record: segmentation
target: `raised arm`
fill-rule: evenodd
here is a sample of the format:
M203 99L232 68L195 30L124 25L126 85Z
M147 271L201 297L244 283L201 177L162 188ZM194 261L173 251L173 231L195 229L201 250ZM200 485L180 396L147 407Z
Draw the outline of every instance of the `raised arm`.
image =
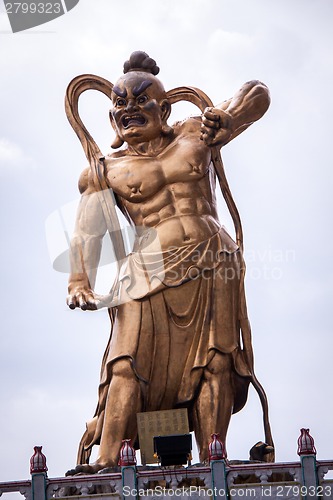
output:
M257 80L246 82L237 93L230 99L213 108L206 108L203 114L202 119L201 139L209 146L222 146L228 143L252 124L264 115L268 108L270 103L270 98L269 91L266 85Z
M79 188L82 196L78 210L75 229L70 248L70 255L71 273L69 278L67 302L68 306L72 309L79 307L83 310L95 310L98 308L99 300L98 296L93 291L95 283L96 275L102 247L102 240L107 229L100 203L98 196L89 177L89 169L86 169L82 174L79 181Z

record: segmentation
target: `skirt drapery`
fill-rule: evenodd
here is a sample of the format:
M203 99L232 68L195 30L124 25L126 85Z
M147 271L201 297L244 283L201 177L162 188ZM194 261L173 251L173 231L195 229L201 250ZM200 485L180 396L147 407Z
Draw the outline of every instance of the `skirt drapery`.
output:
M191 406L200 385L203 371L216 351L231 356L231 380L234 396L233 413L238 412L246 402L249 384L253 375L253 361L251 341L249 337L244 341L241 330L241 323L247 322L244 286L244 264L242 255L237 246L225 231L221 230L206 241L161 253L143 255L136 253L129 256L119 279L119 293L122 298L118 306L109 310L111 321L111 335L103 358L96 413L91 421L87 423L87 429L82 439L79 452L78 463L85 463L94 444L99 444L102 431L108 393L112 375L112 367L117 360L126 358L130 360L134 372L140 384L142 395L142 411L152 411Z

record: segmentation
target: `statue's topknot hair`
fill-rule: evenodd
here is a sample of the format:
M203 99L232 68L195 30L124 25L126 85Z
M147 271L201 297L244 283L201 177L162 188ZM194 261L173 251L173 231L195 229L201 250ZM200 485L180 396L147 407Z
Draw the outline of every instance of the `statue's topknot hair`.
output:
M131 54L129 59L124 64L124 68L123 72L125 74L131 71L142 71L150 73L156 76L159 72L159 68L156 64L156 61L150 58L148 54L142 51L136 51Z

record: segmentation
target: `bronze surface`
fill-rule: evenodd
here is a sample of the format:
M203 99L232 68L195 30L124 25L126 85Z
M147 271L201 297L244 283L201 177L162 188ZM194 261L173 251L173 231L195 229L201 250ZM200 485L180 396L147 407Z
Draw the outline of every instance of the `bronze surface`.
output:
M226 179L219 149L232 140L266 112L270 102L268 88L259 81L248 81L232 98L215 107L203 92L192 87L182 87L166 92L158 79L156 63L144 53L136 52L125 65L126 72L115 85L95 75L83 75L74 79L68 87L66 98L67 115L82 144L90 165L80 176L79 186L82 197L71 247L71 273L69 281L67 303L69 307L93 310L108 305L111 322L111 336L103 359L97 411L81 441L78 458L78 467L71 472L94 472L117 464L122 438L137 439L137 414L146 411L158 411L184 407L188 409L190 427L195 431L201 461L207 461L210 435L217 431L225 443L230 417L245 405L249 383L253 384L262 402L266 443L273 447L266 396L254 373L250 326L247 316L244 288L245 267L242 255L243 239L240 218ZM110 119L116 135L112 147L118 151L104 157L78 115L78 98L86 89L96 89L111 97ZM118 274L109 296L101 297L93 292L103 235L110 232L118 264ZM215 190L217 178L235 225L236 242L222 228L218 217ZM182 99L199 106L200 114L169 126L168 121L172 104ZM126 259L115 203L136 229L136 239L132 253ZM98 459L94 464L88 465L93 444L100 444ZM264 459L274 460L273 452Z

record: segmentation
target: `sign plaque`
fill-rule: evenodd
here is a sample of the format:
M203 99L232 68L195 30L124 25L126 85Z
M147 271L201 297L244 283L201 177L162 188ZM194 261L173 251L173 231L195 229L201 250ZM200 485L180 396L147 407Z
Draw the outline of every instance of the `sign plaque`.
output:
M154 457L154 451L153 440L154 436L163 436L189 433L189 429L187 409L184 408L178 409L138 413L137 418L139 440L142 466L151 463L157 463L158 461L157 457Z

